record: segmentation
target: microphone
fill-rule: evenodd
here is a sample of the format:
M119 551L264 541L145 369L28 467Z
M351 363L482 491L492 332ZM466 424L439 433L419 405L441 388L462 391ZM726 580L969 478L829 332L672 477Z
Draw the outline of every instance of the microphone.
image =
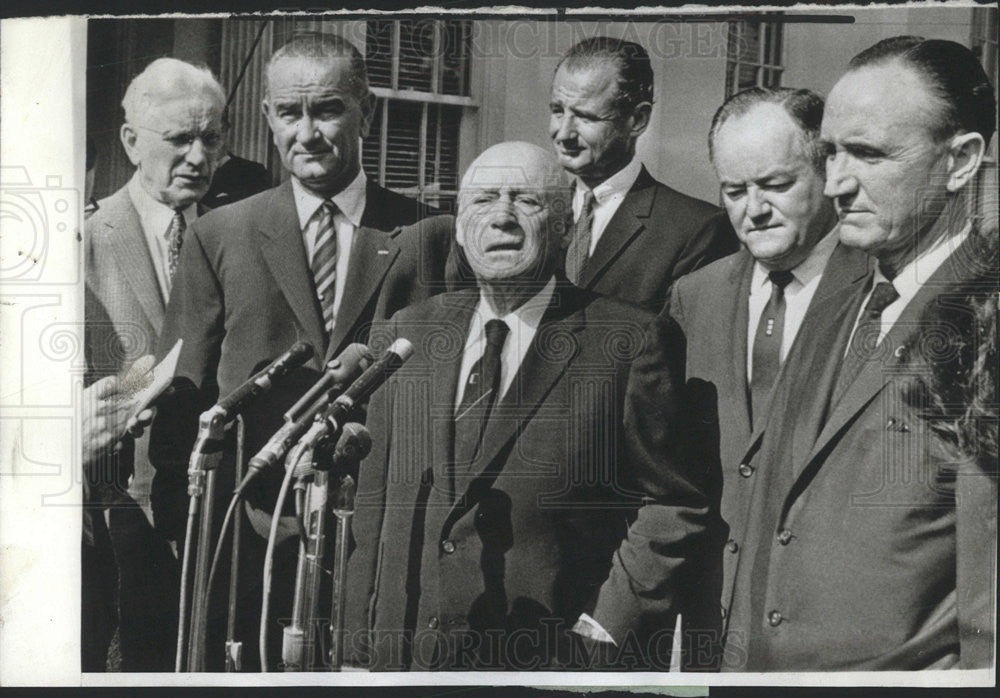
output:
M341 471L359 463L371 452L372 442L370 434L364 426L356 422L348 422L343 427L340 438L330 459L321 459L316 462L316 470L330 470Z
M326 439L339 434L342 426L349 420L357 404L364 401L382 385L397 370L414 354L413 345L404 338L398 338L375 363L370 366L343 394L336 398L310 428L301 441L308 446L316 446Z
M218 402L216 407L222 411L225 419L229 421L237 415L256 397L270 390L273 386L273 381L282 378L290 371L302 365L313 356L314 350L311 344L304 342L297 342L268 366L253 376L243 384Z
M328 363L324 374L310 390L284 414L284 425L274 434L260 451L249 461L247 473L236 492L242 491L245 485L263 469L275 466L283 460L291 448L309 428L317 414L327 407L331 399L330 393L334 392L341 386L357 378L367 368L371 365L371 353L367 346L357 343L350 345L335 359Z

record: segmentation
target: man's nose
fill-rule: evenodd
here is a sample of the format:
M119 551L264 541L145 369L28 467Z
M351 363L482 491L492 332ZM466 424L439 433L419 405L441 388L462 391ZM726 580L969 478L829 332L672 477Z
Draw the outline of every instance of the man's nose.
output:
M199 167L206 163L208 159L208 154L204 143L201 137L196 137L191 143L185 155L185 159L188 164L194 167Z
M747 214L750 219L756 222L767 218L771 212L771 206L765 194L756 188L750 188L747 193Z
M315 122L309 114L303 114L296 124L296 140L300 143L308 143L314 140L317 136L317 130Z
M571 114L564 114L552 117L556 120L557 126L554 138L560 142L568 140L576 136L575 127L575 121Z
M830 199L856 194L858 187L858 181L849 168L846 156L842 153L827 157L826 164L826 180L823 194Z

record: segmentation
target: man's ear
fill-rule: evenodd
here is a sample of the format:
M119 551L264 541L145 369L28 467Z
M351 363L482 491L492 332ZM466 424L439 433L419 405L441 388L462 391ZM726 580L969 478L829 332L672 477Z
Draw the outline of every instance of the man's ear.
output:
M138 167L140 163L140 159L136 145L138 134L134 127L125 122L120 129L120 138L127 155L130 161L134 166Z
M975 175L979 169L984 158L986 145L984 140L980 133L962 133L953 137L949 146L947 191L956 192L965 186Z
M374 117L377 99L373 93L369 91L361 101L360 105L362 114L361 137L365 139L368 135L371 124Z
M644 133L650 123L652 104L649 102L641 102L634 108L630 117L631 121L629 131L633 139L636 139Z

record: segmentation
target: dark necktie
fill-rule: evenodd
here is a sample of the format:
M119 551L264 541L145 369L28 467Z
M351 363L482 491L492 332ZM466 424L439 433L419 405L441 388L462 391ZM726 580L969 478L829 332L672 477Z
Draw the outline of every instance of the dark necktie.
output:
M180 252L183 241L183 236L186 229L186 220L180 211L175 211L173 218L167 232L168 252L168 275L170 284L172 284L176 271L179 259Z
M312 259L310 265L318 299L322 309L325 332L330 335L334 324L334 309L337 255L337 236L333 218L337 210L336 205L328 199L322 204Z
M790 271L770 271L768 277L772 286L771 295L761 315L755 334L752 350L752 375L750 383L751 403L751 424L761 419L770 392L773 386L781 364L781 352L786 308L784 289L795 278Z
M578 284L581 276L583 267L588 258L592 236L593 214L595 199L592 191L586 188L580 214L574 227L573 237L567 249L565 268L567 276L572 283Z
M500 386L501 353L509 328L502 320L494 319L487 322L485 327L486 345L483 355L473 366L465 385L461 403L455 415L455 462L467 466L474 461L478 452L485 426L495 403Z
M880 342L881 316L885 309L899 298L899 294L890 281L882 281L877 284L864 308L850 341L848 350L842 361L833 397L833 405L837 403L844 392L857 376L864 364L869 360Z

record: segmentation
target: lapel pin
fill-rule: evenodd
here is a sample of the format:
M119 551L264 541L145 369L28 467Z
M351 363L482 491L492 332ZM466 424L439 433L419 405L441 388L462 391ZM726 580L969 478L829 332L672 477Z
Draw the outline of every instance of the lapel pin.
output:
M894 350L894 356L898 359L905 359L907 354L907 348L905 345L901 345Z
M385 249L380 249L376 252L380 255L387 255L389 254L389 250Z

